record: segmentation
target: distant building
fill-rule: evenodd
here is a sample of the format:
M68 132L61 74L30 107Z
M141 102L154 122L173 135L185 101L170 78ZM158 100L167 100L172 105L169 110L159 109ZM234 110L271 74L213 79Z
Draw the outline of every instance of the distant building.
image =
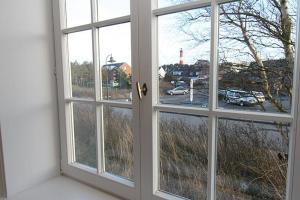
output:
M164 78L166 75L166 71L161 67L160 67L158 72L159 76L159 78Z
M104 65L103 66L104 69L107 69L111 71L120 71L122 72L128 77L132 76L132 70L131 66L124 62L120 63L115 63Z
M122 62L124 63L115 63L104 65L102 68L102 73L104 73L106 78L105 77L103 81L102 79L104 85L109 84L113 86L111 87L116 87L125 88L132 84L131 83L132 70L131 66L126 63Z
M181 65L180 63L176 64L164 65L160 67L166 72L166 76L172 80L179 81L179 80L188 82L192 79L194 80L198 80L203 83L207 83L208 82L209 74L210 62L206 60L199 60L194 64L190 65L186 64Z

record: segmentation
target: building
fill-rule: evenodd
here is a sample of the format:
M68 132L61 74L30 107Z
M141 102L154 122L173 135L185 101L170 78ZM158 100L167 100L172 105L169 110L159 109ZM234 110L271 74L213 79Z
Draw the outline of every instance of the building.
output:
M132 69L130 65L124 62L120 62L122 63L115 63L103 65L102 69L109 69L111 71L121 72L125 74L127 78L132 76Z
M170 77L172 77L177 80L182 80L193 79L197 78L203 80L207 80L209 75L210 62L206 60L199 60L194 64L191 65L185 64L186 65L174 64L160 66L166 71L166 75L167 75Z

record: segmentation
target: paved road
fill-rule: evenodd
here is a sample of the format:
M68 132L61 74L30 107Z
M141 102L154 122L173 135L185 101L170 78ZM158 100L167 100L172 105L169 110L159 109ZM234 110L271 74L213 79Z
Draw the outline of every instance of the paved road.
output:
M195 92L193 96L193 102L190 101L190 94L184 95L172 95L174 96L169 95L165 95L160 97L160 103L165 104L182 105L187 106L198 107L202 107L204 108L208 106L208 95L207 93L199 92ZM218 103L219 108L230 109L241 110L262 111L264 111L263 110L262 106L258 105L250 106L244 106L242 107L238 105L232 104L228 104L224 102L222 97L220 97ZM267 101L263 103L263 105L264 109L268 112L278 112L278 110L269 102ZM289 100L287 99L280 100L286 108L289 108Z

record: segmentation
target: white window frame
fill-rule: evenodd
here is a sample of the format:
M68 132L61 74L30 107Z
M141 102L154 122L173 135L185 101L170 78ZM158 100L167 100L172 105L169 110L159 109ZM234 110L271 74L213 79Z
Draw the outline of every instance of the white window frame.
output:
M298 106L300 90L300 35L300 2L298 2L297 35L297 40L295 60L294 83L293 94L292 112L289 114L263 113L248 111L222 110L217 108L218 52L218 5L232 0L200 0L188 3L162 8L157 8L157 0L131 0L131 15L98 22L96 18L97 6L96 0L91 0L93 18L90 24L65 29L65 0L52 0L53 4L57 78L59 112L61 141L61 165L62 173L84 182L88 184L127 199L159 199L178 200L182 198L158 191L159 171L159 154L157 116L159 111L202 116L207 116L209 120L208 187L208 199L214 200L216 192L216 128L217 118L222 117L226 118L268 121L278 121L292 123L290 142L287 194L287 200L297 200L300 195L300 191L297 187L300 183L300 160L300 135L300 106ZM157 20L159 16L207 6L211 6L212 10L211 27L211 56L209 100L209 108L191 108L182 106L164 105L158 103L158 67ZM104 105L133 109L137 119L134 124L135 133L134 152L135 163L134 168L135 178L134 183L110 174L103 173L103 136L101 132L101 124L97 121L97 136L99 143L97 149L99 160L97 170L78 164L73 164L74 158L70 136L72 131L72 126L70 102L77 102L93 104L97 107L98 118L102 118L99 114ZM133 83L140 81L147 84L149 91L142 101L138 101L137 91L133 88L133 104L115 102L100 100L101 94L101 86L99 65L98 28L126 22L131 22L132 52L132 65L137 67L133 70ZM70 75L67 69L68 61L67 53L66 34L84 30L92 30L93 36L93 53L95 72L95 87L96 95L95 100L87 100L71 98L70 86Z
M102 21L98 21L97 12L97 0L91 0L91 23L69 28L66 27L66 14L65 10L66 0L52 0L53 4L53 11L55 40L56 62L58 97L61 141L61 173L68 176L126 199L140 199L140 172L139 161L140 155L139 131L139 127L137 123L133 123L134 135L134 178L133 182L109 173L105 172L104 144L103 122L103 117L102 115L104 106L112 106L118 108L131 108L135 118L139 119L139 103L137 99L136 91L133 90L133 103L127 102L118 102L101 100L102 90L101 72L99 58L99 48L98 44L99 38L98 29L104 27L131 22L131 38L137 38L137 30L138 25L137 16L133 13L137 13L137 0L132 0L131 9L131 15L116 18ZM68 58L67 34L83 31L92 30L93 54L93 63L95 71L95 99L91 100L76 98L72 98L70 74ZM73 146L73 129L72 110L71 103L84 103L96 106L97 124L96 122L97 136L97 170L74 162L75 158ZM132 67L138 66L138 58L137 53L138 41L132 39L131 45L132 53ZM139 73L138 69L133 70L132 81L135 82Z
M152 97L141 101L141 112L148 116L141 119L142 130L148 130L141 133L142 144L148 143L152 140L152 144L143 145L142 147L142 180L142 194L153 197L150 199L183 199L169 194L158 191L159 175L159 160L158 129L157 124L158 116L158 111L185 114L191 114L201 116L207 116L209 119L209 150L208 157L209 163L208 170L208 199L212 200L216 198L216 130L217 118L242 119L266 121L275 121L288 122L292 124L290 143L289 161L287 191L287 199L291 199L296 200L300 193L295 188L299 182L299 172L294 170L300 167L296 158L300 156L299 146L296 150L296 143L299 144L299 137L295 134L300 132L297 126L299 123L298 115L299 111L298 105L299 95L299 88L293 87L293 102L291 114L260 113L256 112L218 109L217 104L217 98L218 62L217 58L218 54L218 4L228 2L228 0L202 0L179 5L172 6L165 8L157 8L157 0L150 1L142 0L140 4L140 21L147 22L147 26L140 26L139 32L141 37L139 42L140 46L140 52L143 52L140 66L146 66L142 68L141 79L145 81L152 89ZM211 25L212 29L211 38L211 61L210 74L209 105L208 109L200 108L191 108L183 106L165 105L159 104L157 67L158 66L157 21L157 17L165 15L207 6L211 6L212 12ZM299 79L300 75L299 70L300 56L299 35L300 31L299 18L299 11L300 1L298 7L297 32L297 44L295 69L294 74L294 86L299 86ZM153 120L149 124L149 119ZM143 159L149 157L153 159ZM143 172L151 172L147 174Z

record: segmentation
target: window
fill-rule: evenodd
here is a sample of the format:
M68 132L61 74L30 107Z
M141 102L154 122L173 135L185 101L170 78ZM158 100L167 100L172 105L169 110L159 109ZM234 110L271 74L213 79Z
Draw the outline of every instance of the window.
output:
M300 173L295 170L299 164L295 158L299 156L299 131L298 122L299 78L300 72L298 64L300 56L297 37L299 30L297 1L257 0L132 0L117 1L97 0L85 1L53 0L56 35L56 47L62 146L62 170L65 174L127 199L193 199L282 199L295 200L300 194L294 189Z
M54 0L57 10L55 16L60 16L58 22L61 51L61 81L65 82L61 84L61 102L63 107L60 113L65 119L65 123L62 136L62 155L63 159L62 168L64 173L89 183L94 182L97 186L109 191L124 191L116 194L131 199L138 199L140 174L139 173L139 156L140 158L138 127L134 122L138 120L138 108L134 105L132 85L133 75L137 66L136 57L132 52L136 52L136 38L132 39L135 34L136 19L131 16L131 4L130 0L114 2L103 0L81 1L62 0L58 1Z
M71 75L72 89L71 87L72 93L72 97L85 98L93 99L95 97L94 84L94 72L93 61L92 38L92 32L89 30L85 31L68 34L68 52L69 66Z
M66 27L72 27L91 23L91 1L79 0L75 1L77 2L75 4L74 1L70 0L67 0L63 3L65 3L65 11L66 16L64 20L66 21Z

